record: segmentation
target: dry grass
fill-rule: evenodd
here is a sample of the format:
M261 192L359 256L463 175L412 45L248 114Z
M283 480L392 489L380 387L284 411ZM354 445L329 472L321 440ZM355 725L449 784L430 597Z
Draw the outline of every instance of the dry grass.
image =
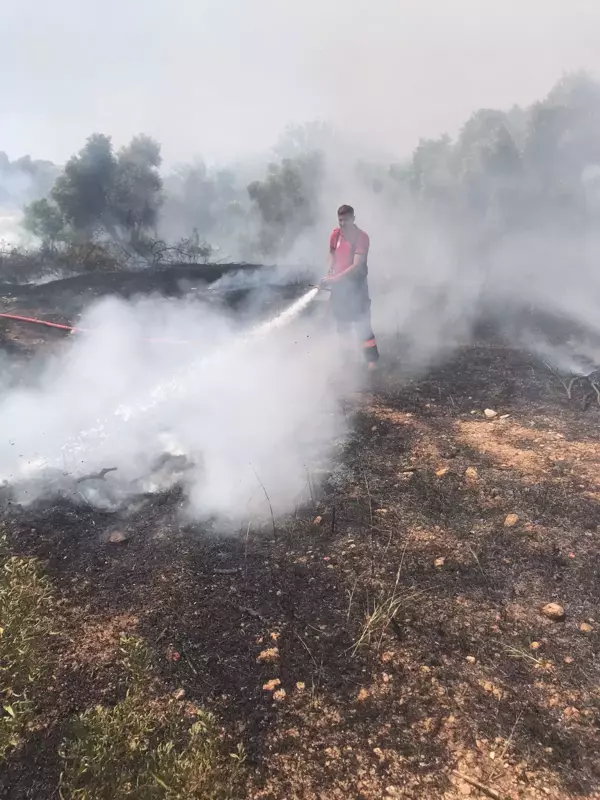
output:
M45 668L45 652L51 629L50 613L52 605L52 592L49 584L43 575L38 561L33 558L5 557L0 566L0 685L2 712L0 719L0 758L4 758L14 748L18 746L33 715L31 695Z

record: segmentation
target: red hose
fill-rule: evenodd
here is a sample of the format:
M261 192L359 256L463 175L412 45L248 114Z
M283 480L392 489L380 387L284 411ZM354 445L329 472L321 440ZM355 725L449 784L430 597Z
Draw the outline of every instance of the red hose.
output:
M57 328L74 332L84 332L85 329L82 329L67 325L42 320L35 318L31 318L12 314L0 313L1 318L13 319L15 320L43 325L49 327Z
M90 330L63 324L55 323L49 321L12 314L0 313L0 318L4 318L24 322L36 324L68 331L72 333L84 333L91 332ZM146 339L144 340L153 343L182 344L192 344L194 343L186 340L152 339Z

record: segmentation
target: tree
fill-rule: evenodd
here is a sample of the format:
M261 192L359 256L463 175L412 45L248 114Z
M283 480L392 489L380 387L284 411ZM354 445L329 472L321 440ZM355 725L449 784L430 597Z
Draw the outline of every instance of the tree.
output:
M47 242L59 240L61 231L68 231L71 238L78 242L90 242L99 236L117 240L126 239L136 250L141 246L144 234L155 227L160 206L162 182L158 171L161 161L160 146L147 136L137 136L115 156L110 137L93 133L79 153L70 159L56 181L50 193L50 198L42 203L34 203L29 206L26 218L26 228Z
M43 247L51 250L55 248L57 242L65 240L65 220L58 206L47 199L44 198L33 202L25 207L23 225L25 229L39 238L42 242Z
M76 234L89 239L100 229L111 231L114 223L111 205L117 167L117 163L113 153L110 137L100 134L93 134L79 153L69 159L62 174L57 179L51 194L66 221L71 225Z
M155 228L159 209L162 202L161 192L162 182L159 172L161 162L160 145L149 137L141 135L136 137L125 147L120 150L117 157L109 199L109 211L115 223L127 232L130 241L135 247L142 241L144 232Z
M322 156L318 153L293 158L285 158L279 163L269 163L266 179L250 183L247 188L249 196L259 217L260 225L257 246L258 252L264 256L275 256L284 253L289 249L300 232L315 223L318 209L318 196L323 174Z

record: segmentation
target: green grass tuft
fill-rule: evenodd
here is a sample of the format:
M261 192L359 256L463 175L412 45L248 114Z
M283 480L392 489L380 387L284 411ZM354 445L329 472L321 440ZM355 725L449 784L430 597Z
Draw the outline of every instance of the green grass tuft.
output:
M51 617L52 592L49 583L43 575L38 561L34 558L4 557L0 563L0 759L4 759L10 751L18 745L28 724L34 715L30 695L44 670L47 639L51 630Z
M149 656L141 639L128 636L122 640L124 660L131 674L129 689L125 699L112 708L97 706L81 714L74 724L72 734L64 744L61 754L65 765L61 780L61 797L65 800L113 800L117 798L135 798L139 800L198 798L205 800L228 800L241 797L240 788L243 775L244 753L240 747L235 753L227 753L214 717L210 714L196 709L192 710L174 699L154 698L150 692L151 674Z

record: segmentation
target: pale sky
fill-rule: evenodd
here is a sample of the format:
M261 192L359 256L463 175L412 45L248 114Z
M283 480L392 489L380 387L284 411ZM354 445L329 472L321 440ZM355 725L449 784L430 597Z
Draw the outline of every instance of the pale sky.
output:
M600 77L600 0L281 0L2 0L0 14L0 148L14 158L27 153L61 162L82 146L88 134L97 131L112 135L118 146L140 131L159 139L167 164L202 156L211 161L222 161L269 148L287 123L326 119L361 140L404 157L421 137L455 132L475 108L526 104L545 95L564 72L585 68Z

